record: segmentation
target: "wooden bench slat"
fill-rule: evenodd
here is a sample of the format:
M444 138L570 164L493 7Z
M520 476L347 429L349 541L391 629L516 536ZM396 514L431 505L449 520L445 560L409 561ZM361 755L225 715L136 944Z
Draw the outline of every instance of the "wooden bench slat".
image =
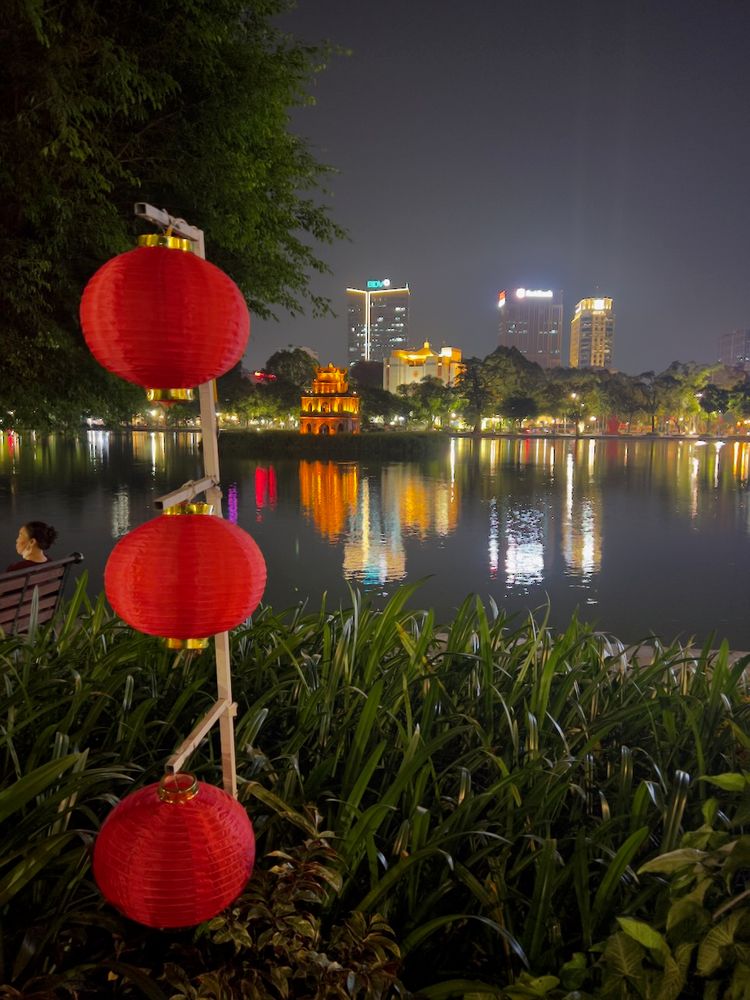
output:
M54 617L62 597L71 565L83 561L83 556L79 553L74 553L61 559L6 573L0 574L0 628L7 633L19 633L27 631L30 623L32 603L36 592L38 603L37 622L42 625Z
M0 608L0 621L4 620L12 620L16 613L23 613L31 608L32 603L33 589L28 594L23 602L17 602L13 606L6 608ZM53 592L45 595L40 595L38 605L40 608L55 605L57 601L57 592Z
M63 579L62 573L60 576L54 577L33 578L33 581L20 586L16 585L11 588L7 587L5 588L0 587L0 601L8 602L19 596L27 589L33 589L35 586L55 589L60 587Z
M40 599L49 594L56 595L60 589L60 585L59 581L52 581L39 586L35 583L27 587L25 592L22 590L9 594L0 595L0 614L4 609L17 606L21 600L29 604L34 590L38 590Z

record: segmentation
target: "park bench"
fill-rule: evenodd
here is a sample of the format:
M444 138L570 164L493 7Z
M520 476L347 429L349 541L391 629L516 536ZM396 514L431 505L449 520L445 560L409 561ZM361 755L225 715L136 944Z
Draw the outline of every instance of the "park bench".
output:
M28 630L34 594L38 593L38 624L44 624L53 618L62 600L71 567L83 560L82 553L75 552L58 560L50 560L18 571L0 573L0 628L6 634L22 633Z

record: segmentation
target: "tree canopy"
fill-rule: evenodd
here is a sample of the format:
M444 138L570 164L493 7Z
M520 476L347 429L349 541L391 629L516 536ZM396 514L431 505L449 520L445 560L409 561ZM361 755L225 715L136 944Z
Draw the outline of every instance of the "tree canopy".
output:
M316 358L303 348L292 348L275 351L265 364L265 370L290 383L298 392L311 386L318 366Z
M328 305L308 291L309 272L326 269L311 246L343 235L320 202L328 169L317 162L304 142L289 130L289 110L308 101L307 88L329 53L300 44L273 27L274 18L290 6L285 0L148 0L75 0L54 6L11 0L0 7L0 246L3 364L0 373L0 413L13 410L19 422L55 424L91 406L131 408L143 394L100 371L85 349L78 330L77 309L84 283L108 257L131 248L140 225L131 217L134 200L148 201L205 230L208 256L240 285L256 315L268 316L276 305L299 312L306 302L317 313Z

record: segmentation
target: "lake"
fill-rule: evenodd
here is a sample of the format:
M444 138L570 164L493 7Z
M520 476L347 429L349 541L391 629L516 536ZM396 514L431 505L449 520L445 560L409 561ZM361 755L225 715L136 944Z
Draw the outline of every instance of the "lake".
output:
M449 439L441 457L416 462L251 460L226 455L221 461L225 516L253 534L269 564L265 601L280 609L307 599L314 609L325 591L330 604L349 603L348 585L356 586L380 603L403 582L423 581L410 606L434 608L439 621L447 621L458 604L472 592L517 614L551 604L551 623L562 627L573 613L628 642L656 633L661 637L704 640L713 632L736 649L750 650L750 441L499 438L481 440ZM0 566L13 561L17 525L35 518L53 523L61 534L51 555L83 551L92 594L101 590L104 565L115 540L155 514L153 499L202 474L200 434L188 432L88 432L75 438L42 434L0 435Z

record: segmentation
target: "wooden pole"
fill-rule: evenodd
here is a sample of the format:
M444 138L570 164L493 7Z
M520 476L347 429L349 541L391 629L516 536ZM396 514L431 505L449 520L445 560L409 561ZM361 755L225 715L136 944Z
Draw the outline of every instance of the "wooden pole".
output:
M230 644L228 632L221 632L214 637L216 662L217 702L206 718L197 724L193 732L199 731L202 738L218 719L220 732L223 786L225 791L237 798L236 758L234 732L234 720L236 705L232 700ZM214 506L213 514L222 518L218 440L218 429L215 402L215 382L211 381L199 387L204 475L211 483L205 490L206 500ZM195 245L194 254L205 260L205 243L203 231L145 203L135 203L135 214L172 230L175 235L190 239ZM211 586L211 581L201 581L199 585Z

